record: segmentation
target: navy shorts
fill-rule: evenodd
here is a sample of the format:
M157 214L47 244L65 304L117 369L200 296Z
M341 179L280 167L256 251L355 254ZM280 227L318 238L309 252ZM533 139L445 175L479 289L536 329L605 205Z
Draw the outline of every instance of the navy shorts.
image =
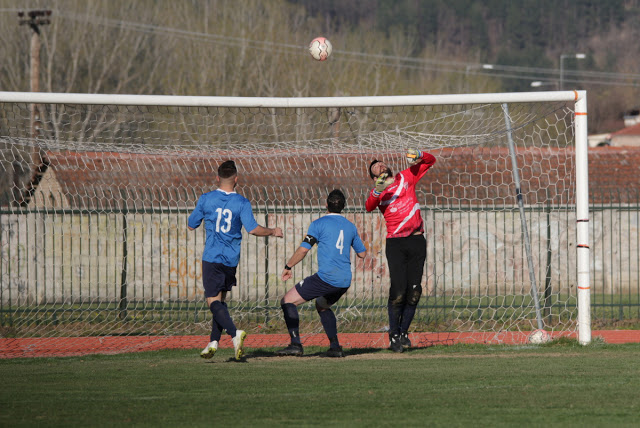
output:
M219 263L214 263L203 261L202 262L202 271L203 285L205 292L205 298L214 297L223 291L231 291L232 287L236 285L236 267L229 267Z
M294 286L302 298L309 301L319 297L324 297L329 306L337 302L343 294L347 292L348 288L335 287L322 280L317 273L304 279Z

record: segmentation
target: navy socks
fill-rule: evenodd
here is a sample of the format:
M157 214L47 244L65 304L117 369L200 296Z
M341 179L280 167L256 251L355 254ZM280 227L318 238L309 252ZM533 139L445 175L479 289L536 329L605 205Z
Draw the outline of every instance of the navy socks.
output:
M291 339L291 343L297 344L301 344L299 333L299 316L298 311L296 305L289 303L282 303L281 305L284 315L285 322Z
M218 328L224 329L231 337L235 337L237 331L236 327L231 318L229 314L227 306L223 302L219 301L213 301L210 306L210 310L213 314L214 322L218 324ZM212 336L214 332L212 327Z
M416 311L418 305L410 305L406 304L403 310L400 325L400 332L408 332Z
M327 309L322 311L318 311L322 325L324 329L326 334L330 341L330 346L334 348L339 347L337 335L337 323L336 318L334 313L331 309Z

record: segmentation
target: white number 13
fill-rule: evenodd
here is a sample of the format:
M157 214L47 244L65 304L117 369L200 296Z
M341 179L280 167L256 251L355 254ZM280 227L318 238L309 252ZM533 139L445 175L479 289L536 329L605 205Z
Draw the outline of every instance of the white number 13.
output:
M216 223L216 232L226 233L230 230L231 226L232 212L228 209L217 208L216 211L218 215ZM221 218L225 222L221 227Z
M340 250L340 254L344 253L343 252L344 244L344 235L343 230L340 230L340 233L338 239L336 243L336 248Z

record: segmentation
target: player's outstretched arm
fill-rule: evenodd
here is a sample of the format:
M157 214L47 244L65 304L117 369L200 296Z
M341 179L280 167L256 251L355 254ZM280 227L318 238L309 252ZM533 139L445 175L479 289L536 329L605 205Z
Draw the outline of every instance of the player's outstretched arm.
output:
M408 162L412 165L417 163L421 160L422 156L422 152L420 150L414 149L408 149L407 152L406 157Z
M425 174L436 162L436 158L431 154L424 151L413 149L409 149L407 152L407 159L410 164L409 170L415 181L420 180Z
M282 281L286 281L292 277L292 272L291 268L297 264L304 259L309 251L310 250L306 248L301 246L300 245L284 267L281 276Z
M422 162L426 164L430 167L435 163L435 157L429 153L415 149L408 149L406 156L407 160L411 166L416 165Z
M283 233L281 228L278 227L274 228L268 228L258 225L256 228L249 232L251 235L258 236L266 236L283 237Z

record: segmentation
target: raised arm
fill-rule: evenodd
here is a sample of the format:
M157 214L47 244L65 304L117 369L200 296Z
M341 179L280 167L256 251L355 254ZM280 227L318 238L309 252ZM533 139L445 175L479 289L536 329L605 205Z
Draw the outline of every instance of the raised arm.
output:
M432 154L422 151L415 149L409 149L406 156L410 164L410 171L416 178L418 180L435 164L436 158Z

